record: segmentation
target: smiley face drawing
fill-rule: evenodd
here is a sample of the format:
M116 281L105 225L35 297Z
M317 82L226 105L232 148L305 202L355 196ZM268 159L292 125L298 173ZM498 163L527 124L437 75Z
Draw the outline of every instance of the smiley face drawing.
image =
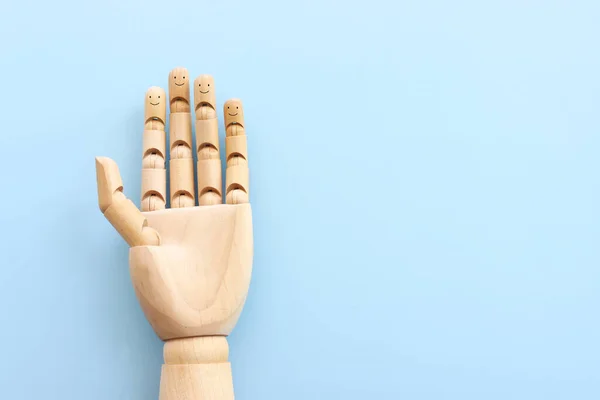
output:
M204 74L197 77L194 82L194 100L196 109L202 105L210 105L214 110L216 107L216 99L214 87L214 78L210 75Z
M244 116L242 103L240 99L230 99L225 102L223 109L225 122L225 126L227 127L232 124L244 125Z
M166 117L166 94L164 90L159 87L154 86L149 88L145 95L145 121L147 122L150 120L160 120L164 124Z
M176 100L185 100L189 105L189 83L190 79L188 69L181 67L177 67L170 72L169 77L169 92L170 102L172 103Z

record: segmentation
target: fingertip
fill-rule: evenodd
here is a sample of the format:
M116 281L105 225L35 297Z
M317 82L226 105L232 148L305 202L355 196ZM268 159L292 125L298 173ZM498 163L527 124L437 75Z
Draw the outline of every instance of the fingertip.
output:
M167 104L166 92L163 88L156 86L152 86L146 91L144 104L145 104L144 110L146 122L155 119L159 119L164 125L166 118L166 102Z
M146 92L147 95L160 94L166 93L164 92L166 91L162 88L158 86L150 86Z
M189 79L190 81L189 73L187 69L183 67L175 67L169 74L168 83L169 95L170 103L177 99L182 99L189 103ZM173 107L173 104L170 105Z
M116 164L115 161L108 157L98 156L96 158L95 156L96 165L96 169L100 168L104 169L105 167L110 165L112 164Z
M107 157L96 157L96 164L97 186L99 207L103 213L112 203L114 193L119 190L122 190L122 183L118 167L115 161Z
M216 101L214 79L211 75L207 74L200 74L194 81L194 102L195 108L202 104L207 104L216 109Z
M228 100L224 103L223 110L224 118L226 127L234 122L243 126L244 122L243 104L241 100L237 98L233 98Z

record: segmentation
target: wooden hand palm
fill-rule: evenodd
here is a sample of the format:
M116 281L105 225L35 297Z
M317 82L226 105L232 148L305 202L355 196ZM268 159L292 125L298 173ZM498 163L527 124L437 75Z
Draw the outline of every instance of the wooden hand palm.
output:
M140 303L149 321L158 335L164 340L184 337L228 335L235 325L242 310L249 287L252 264L252 226L250 205L223 205L175 209L147 213L148 226L155 229L161 237L161 246L137 246L130 250L130 267L133 284Z

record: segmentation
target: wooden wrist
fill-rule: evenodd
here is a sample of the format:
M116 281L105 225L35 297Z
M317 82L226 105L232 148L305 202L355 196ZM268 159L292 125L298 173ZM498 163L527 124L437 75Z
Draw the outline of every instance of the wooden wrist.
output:
M164 345L164 363L162 367L159 400L234 400L231 368L228 359L229 350L227 341L225 336L208 336L206 337L199 337L175 339L166 341Z

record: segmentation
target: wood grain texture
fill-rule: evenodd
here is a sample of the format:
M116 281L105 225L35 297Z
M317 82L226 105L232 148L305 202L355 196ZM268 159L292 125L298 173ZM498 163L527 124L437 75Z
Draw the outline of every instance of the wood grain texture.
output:
M149 227L156 230L160 236L161 246L139 246L130 248L130 270L135 291L147 318L160 338L164 340L179 338L201 336L228 335L236 324L245 302L249 286L252 267L252 230L251 209L249 204L242 204L172 209L143 213L147 219Z
M164 364L161 371L160 393L159 400L233 400L234 396L231 369L228 359L229 351L227 340L224 336L210 336L169 340L164 343Z
M164 347L164 358L165 364L171 364L175 365L182 364L213 363L225 362L228 360L229 350L227 339L223 336L208 336L204 337L199 337L176 339L166 341Z
M234 396L233 383L230 362L224 363L206 364L171 365L163 364L161 371L161 379L159 396L159 400L233 400Z

